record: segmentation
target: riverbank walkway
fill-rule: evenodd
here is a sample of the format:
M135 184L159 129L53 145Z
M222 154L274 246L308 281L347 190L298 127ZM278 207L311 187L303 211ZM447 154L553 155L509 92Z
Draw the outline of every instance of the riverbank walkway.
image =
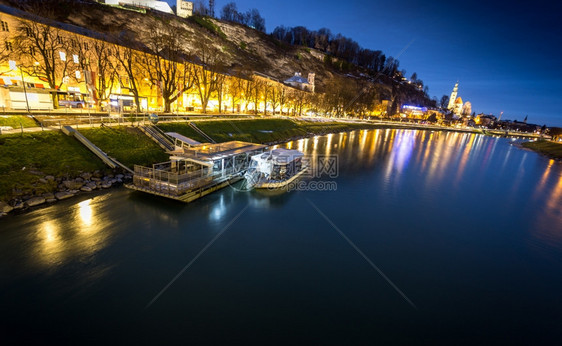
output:
M189 116L176 115L158 117L158 123L183 123L187 124L199 133L203 132L202 136L210 143L216 143L213 139L195 125L200 122L244 120L255 119L286 119L300 121L325 122L335 122L374 125L384 127L386 126L394 128L446 131L481 134L504 137L515 137L535 139L551 139L549 135L542 136L538 134L518 132L508 132L501 130L480 129L468 127L453 127L430 124L425 124L384 120L373 120L346 118L304 117L294 117L279 115L269 115L265 117L248 114L232 115L195 115ZM62 119L45 119L39 118L43 126L31 127L24 127L9 129L0 129L0 134L9 134L30 133L44 131L61 130L63 126L70 126L77 129L84 128L94 128L104 126L134 126L138 127L152 124L151 120L148 116L128 117L114 117L110 116L98 117L74 117Z

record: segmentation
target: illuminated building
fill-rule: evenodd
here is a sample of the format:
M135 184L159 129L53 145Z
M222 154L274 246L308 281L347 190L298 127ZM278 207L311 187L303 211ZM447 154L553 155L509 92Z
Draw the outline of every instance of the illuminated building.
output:
M449 99L449 102L447 108L448 110L452 110L454 109L454 105L457 98L458 88L458 83L459 85L458 81L455 85L453 90Z
M56 27L43 24L52 22L19 10L0 8L0 42L5 48L5 59L0 60L0 110L6 111L13 110L51 110L55 108L95 108L99 111L120 112L141 112L164 111L164 100L161 88L147 70L139 65L127 72L118 60L118 56L136 61L155 58L151 54L120 45L117 38L81 27L61 25ZM252 76L238 76L221 75L224 81L219 94L216 89L207 102L207 111L255 111L283 113L306 111L308 91L314 91L314 74L310 73L304 84L299 87L291 88L278 80L255 72ZM42 56L36 53L28 53L34 48L32 43L24 41L30 51L23 52L16 49L16 37L30 37L18 35L29 24L35 22L50 29L57 47L54 51L56 65L60 64L58 71L66 71L55 76L55 81L50 83L36 72L45 65ZM173 96L178 97L169 104L170 112L203 111L199 85L194 85L189 89L178 89ZM98 63L83 64L84 61L95 61L99 55L93 53L106 50L110 68L100 72ZM202 65L183 61L178 63L179 76L187 69L202 69Z
M103 1L98 1L107 5L114 5L136 7L141 8L148 8L159 11L167 13L174 14L168 3L164 1L150 0L101 0Z
M422 118L427 112L427 108L425 107L420 107L408 105L403 105L402 108L402 113L409 117L420 118Z
M450 97L447 109L457 116L470 115L472 111L471 104L470 102L463 103L462 98L458 94L458 87L459 83L457 82L455 85Z
M180 17L185 18L189 17L193 15L193 2L189 1L181 0L177 0L176 9L177 7L177 15Z
M315 88L315 74L313 73L309 73L307 78L302 77L301 73L299 72L295 72L294 76L284 81L285 84L298 88L302 90L307 91L314 92Z

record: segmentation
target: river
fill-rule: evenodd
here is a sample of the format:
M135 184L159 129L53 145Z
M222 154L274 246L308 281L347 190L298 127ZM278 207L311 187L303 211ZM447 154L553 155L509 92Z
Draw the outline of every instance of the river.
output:
M253 191L243 192L232 186L187 205L123 189L80 197L0 220L1 340L40 343L82 344L117 343L249 344L296 343L319 344L470 344L499 343L556 344L562 337L562 164L516 146L517 140L462 133L407 130L364 130L299 140L282 145L304 151L316 166L295 190L283 193Z

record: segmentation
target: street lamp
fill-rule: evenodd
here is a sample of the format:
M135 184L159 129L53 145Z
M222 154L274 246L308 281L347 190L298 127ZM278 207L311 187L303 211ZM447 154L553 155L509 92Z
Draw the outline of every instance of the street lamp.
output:
M28 115L30 114L30 110L27 93L26 86L23 73L23 70L20 68L21 77L23 86L26 104L27 111ZM13 70L17 69L17 65L15 61L11 60L9 62L10 69Z

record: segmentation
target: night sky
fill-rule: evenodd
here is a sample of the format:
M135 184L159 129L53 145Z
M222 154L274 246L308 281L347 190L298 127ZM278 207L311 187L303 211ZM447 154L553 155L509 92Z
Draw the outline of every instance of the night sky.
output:
M551 126L562 126L562 27L560 20L562 5L555 1L514 1L509 3L497 1L417 1L410 0L380 1L353 0L339 1L304 1L289 0L279 1L237 0L236 3L240 12L256 7L265 19L268 34L278 25L293 26L301 25L313 30L327 27L335 34L340 33L357 41L363 47L381 51L400 60L400 69L405 69L408 79L414 71L429 89L430 95L439 99L445 94L450 95L455 82L459 81L459 95L464 101L471 101L473 112L498 115L504 111L502 118L522 121L527 114L529 123L544 124ZM217 17L228 0L215 0L215 10Z

